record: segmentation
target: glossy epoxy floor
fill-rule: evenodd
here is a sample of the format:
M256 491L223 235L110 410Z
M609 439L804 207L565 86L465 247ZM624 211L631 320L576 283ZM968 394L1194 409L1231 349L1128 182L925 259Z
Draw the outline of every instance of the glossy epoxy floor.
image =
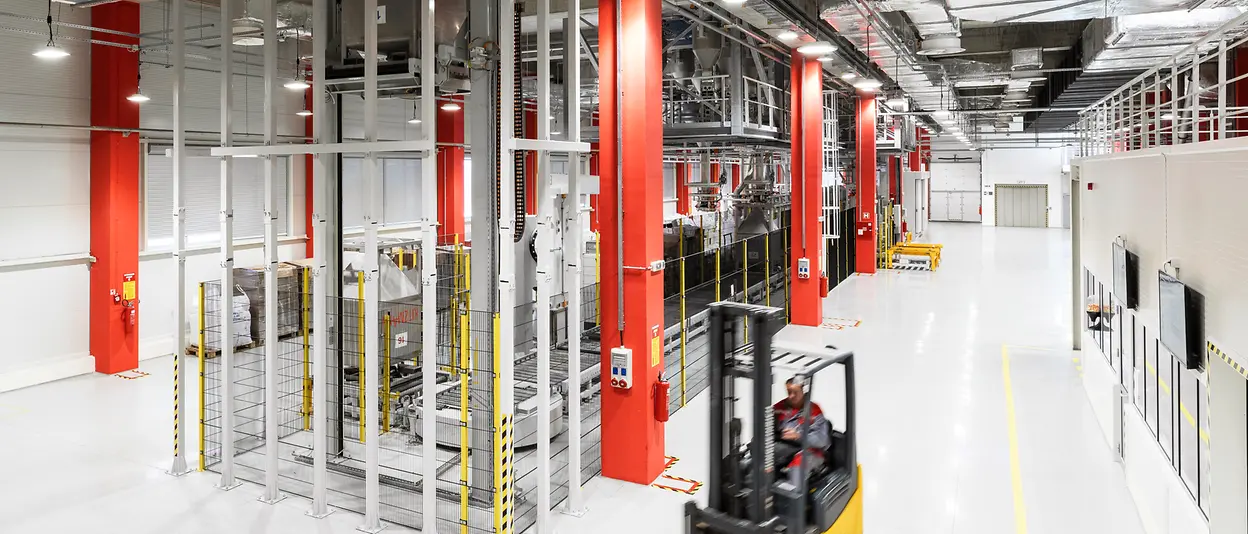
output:
M953 533L1142 533L1134 505L1088 405L1069 349L1069 285L1068 234L1060 230L996 228L951 223L933 225L927 240L945 244L943 266L935 273L893 272L849 279L825 301L825 316L862 324L833 333L840 345L854 348L859 362L860 458L864 471L868 534ZM272 507L256 501L261 488L250 484L226 493L213 488L217 476L198 472L179 478L169 477L171 360L166 358L142 363L147 377L129 381L109 376L86 376L0 395L0 532L251 533L346 533L360 524L359 516L339 511L321 522L304 516L308 501L293 496ZM555 516L558 533L680 533L684 494L596 478L586 486L587 509L583 517ZM706 398L692 399L668 424L668 454L680 459L668 474L695 480L706 480ZM1002 365L1008 356L1010 385L1007 389ZM1018 455L1012 461L1011 425ZM691 497L705 504L705 489ZM816 401L836 393L815 391ZM408 532L391 524L386 532Z

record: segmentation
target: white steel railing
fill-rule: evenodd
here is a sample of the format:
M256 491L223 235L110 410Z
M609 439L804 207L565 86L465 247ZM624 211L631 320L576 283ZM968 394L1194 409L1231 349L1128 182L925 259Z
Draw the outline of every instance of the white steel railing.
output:
M663 117L665 125L711 123L726 126L732 124L732 85L729 75L709 75L663 79ZM773 131L787 131L789 116L789 93L779 87L748 77L742 77L742 119L744 126Z
M787 128L789 113L788 107L789 101L789 93L778 87L749 77L743 77L744 103L745 108L744 119L746 124L753 127L780 131Z
M820 260L821 275L826 276L829 271L827 252L841 235L840 221L840 168L838 158L837 91L823 91L822 126L822 148L823 158L821 178L822 203L821 224L822 234Z
M1248 102L1233 101L1237 83L1248 83L1248 72L1228 73L1234 54L1227 53L1248 42L1248 13L1246 11L1083 110L1076 125L1080 135L1080 155L1088 156L1248 136Z

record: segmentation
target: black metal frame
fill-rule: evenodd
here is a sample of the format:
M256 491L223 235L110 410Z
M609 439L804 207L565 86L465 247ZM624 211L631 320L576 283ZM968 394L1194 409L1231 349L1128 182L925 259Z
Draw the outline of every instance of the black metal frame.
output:
M801 349L773 345L773 337L785 323L783 309L732 302L720 302L710 305L710 404L708 506L701 510L693 501L686 504L686 533L758 534L775 532L782 524L788 533L806 533L806 502L809 494L805 462L798 462L797 486L774 479L773 417L770 400L774 366L798 368L797 376L806 388L813 388L814 374L836 364L844 365L846 394L845 461L849 477L845 490L839 493L829 511L838 518L857 488L855 379L852 353L827 346L832 354L812 354ZM735 378L752 380L752 439L748 446L750 461L749 477L742 476L741 426L734 413ZM808 394L803 409L801 435L808 435L812 402ZM749 329L752 343L738 347L737 342L745 338L738 329L742 326ZM774 498L783 499L783 516L773 513Z

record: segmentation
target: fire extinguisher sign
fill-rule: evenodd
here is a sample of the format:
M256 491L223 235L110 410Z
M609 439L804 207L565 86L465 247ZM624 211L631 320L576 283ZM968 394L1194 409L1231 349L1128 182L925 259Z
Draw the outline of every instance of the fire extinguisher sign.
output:
M651 335L652 333L651 345L651 366L656 367L660 365L662 356L662 340L659 326L652 326Z

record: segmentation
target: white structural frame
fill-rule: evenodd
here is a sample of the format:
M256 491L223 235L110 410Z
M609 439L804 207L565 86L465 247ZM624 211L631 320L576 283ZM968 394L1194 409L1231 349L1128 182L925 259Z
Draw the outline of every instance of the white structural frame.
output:
M221 157L220 168L220 283L221 293L219 306L221 337L220 349L221 377L221 475L218 487L224 491L240 486L234 475L234 427L235 423L234 394L234 327L233 322L234 254L233 231L234 220L232 195L234 187L233 158ZM221 60L221 96L220 107L221 147L230 147L233 142L233 92L232 88L233 66L233 46L231 41L223 40L220 48ZM229 27L233 20L232 2L223 2L221 6L222 27Z
M308 194L313 195L313 270L312 305L313 337L312 341L313 451L313 478L312 505L307 514L320 519L332 513L327 502L327 481L328 411L326 378L329 372L327 343L328 339L328 285L331 279L338 283L341 277L328 271L327 255L328 227L326 216L329 206L326 196L329 189L326 178L326 165L323 153L313 153L313 188ZM313 146L318 146L324 138L326 109L324 72L328 25L327 0L313 0L313 67L312 102Z
M379 435L378 430L379 378L380 368L378 355L379 319L379 289L378 234L379 226L380 174L376 152L371 151L364 153L363 170L363 223L365 234L363 251L364 261L364 302L357 305L363 317L364 355L359 367L361 378L360 387L364 388L364 406L359 409L360 417L365 417L365 435L360 437L365 443L365 506L364 523L356 530L373 533L382 530L379 513L380 500L379 471ZM363 8L364 32L365 37L364 120L366 142L375 143L378 139L377 106L377 56L377 0L365 0ZM429 243L422 243L422 248L428 247ZM427 358L428 354L422 354L422 359Z
M537 154L536 184L537 222L536 237L536 268L537 300L536 304L537 368L537 503L536 534L549 534L553 531L550 522L551 497L550 492L551 470L550 458L551 420L549 407L551 399L550 383L551 349L550 323L553 277L554 200L551 196L550 153L543 150ZM536 137L539 141L550 141L550 40L550 0L538 0L537 26ZM578 373L569 375L569 382L577 381ZM569 398L568 403L579 402L579 398Z
M1228 52L1248 42L1248 12L1245 12L1141 74L1081 112L1076 126L1080 134L1080 155L1089 156L1145 149L1154 147L1217 140L1248 135L1248 129L1239 129L1227 122L1248 119L1248 106L1228 106L1227 92L1234 90L1235 83L1248 83L1248 72L1228 79L1227 62L1232 57ZM1211 86L1199 87L1199 65L1210 61L1217 61L1217 83ZM1217 91L1217 106L1210 108L1201 107L1199 95L1203 91ZM1161 102L1167 88L1170 93L1169 102ZM1177 94L1181 82L1185 86L1182 94Z
M580 376L580 342L582 323L581 273L584 249L580 187L579 181L582 174L580 153L569 152L567 171L568 180L567 203L572 207L564 211L567 220L563 239L565 268L564 281L568 304L567 322L568 352L568 427L567 472L568 494L564 512L570 515L581 516L585 513L581 488L581 381L570 378ZM565 130L568 143L580 146L580 70L581 46L566 46L564 51L566 72L564 87ZM568 15L564 21L565 43L574 35L580 40L580 0L567 0ZM539 412L547 412L544 406Z
M515 4L509 1L501 1L499 8L499 81L498 109L500 186L499 194L498 259L498 346L502 354L496 355L499 391L497 395L499 405L494 407L499 421L509 421L514 414L514 389L515 269L516 245L513 234L518 214L515 208L517 192L514 183L514 149L517 133L512 119L515 112L515 89L512 83L514 72L515 37L507 25L515 16ZM496 474L496 479L512 481L513 464L496 458L495 465L504 465L504 472ZM510 524L500 526L505 533L510 531ZM507 454L497 443L494 450ZM495 431L495 440L501 435ZM507 521L515 521L512 515ZM539 411L548 407L539 407Z
M437 264L435 255L437 243L437 203L438 195L436 156L431 152L422 159L422 241L421 245L422 263L422 373L425 378L422 383L422 434L425 438L422 443L422 532L436 534L437 528L437 450L436 445L437 343L436 305L437 287ZM437 132L435 56L434 29L435 0L428 0L421 11L421 75L422 136L430 148L434 147ZM470 386L466 383L460 383L462 389Z
M186 269L185 191L182 182L185 165L185 127L182 116L185 78L185 30L183 20L183 0L171 0L171 17L174 22L172 52L173 56L174 77L172 101L173 109L174 148L173 185L174 208L172 213L174 238L172 256L176 262L175 288L175 308L174 312L175 330L173 351L175 374L175 433L174 456L169 473L175 476L180 476L189 472L184 449L182 445L186 444L186 420L181 416L186 406L185 397L187 369L182 363L186 345L185 283Z
M265 431L265 489L259 500L269 504L275 504L284 498L279 489L278 457L279 453L279 376L278 301L277 280L278 260L277 225L278 211L276 188L277 177L276 156L266 155L264 163L265 208L264 247L265 266L264 345L265 359L264 363L265 385L264 421ZM264 124L265 146L276 145L276 116L274 96L276 89L277 50L278 40L276 18L276 1L264 2L263 19L264 48L263 52L264 64L263 72L265 89Z

